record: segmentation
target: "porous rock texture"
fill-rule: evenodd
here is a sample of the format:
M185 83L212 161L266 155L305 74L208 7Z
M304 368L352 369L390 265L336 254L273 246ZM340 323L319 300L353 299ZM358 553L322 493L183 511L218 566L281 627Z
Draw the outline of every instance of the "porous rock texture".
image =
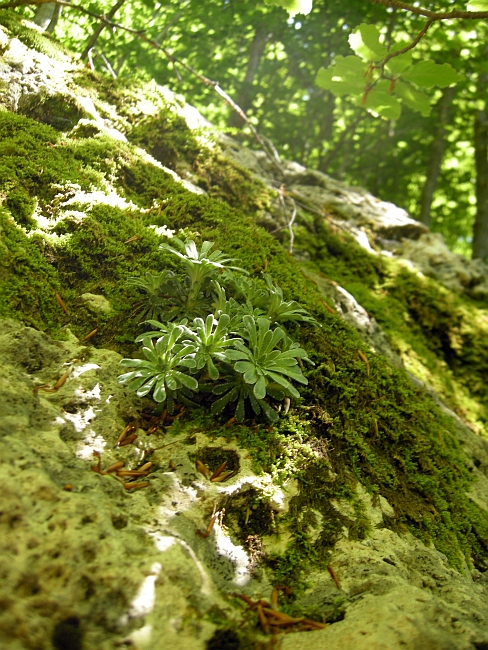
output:
M280 450L261 471L255 460L272 451L268 442L257 450L245 441L255 424L235 429L204 414L199 420L187 414L150 435L141 427L134 445L118 446L121 432L154 406L149 399L140 400L117 382L121 355L109 337L86 339L78 332L92 324L129 321L131 305L124 310L105 296L109 282L83 286L73 302L84 316L56 328L47 320L34 328L21 301L0 324L0 456L2 493L0 511L0 647L15 650L142 648L234 649L259 648L354 650L412 649L469 650L488 648L488 540L480 523L488 506L488 449L481 389L462 383L462 375L437 352L438 366L421 358L420 347L400 345L349 290L324 275L305 244L307 232L317 236L317 219L324 221L334 237L351 234L341 243L355 254L354 241L374 260L385 258L416 281L433 278L442 294L483 301L488 295L488 269L450 253L439 238L398 208L296 163L280 161L281 172L261 151L253 151L216 132L198 113L169 91L152 85L154 103L125 99L127 113L73 81L78 65L28 25L20 27L11 20L0 32L0 73L2 110L23 115L90 142L131 142L130 119L157 115L162 106L197 130L202 151L197 168L181 159L170 170L144 150L132 148L135 158L165 171L183 192L233 201L225 180L202 183L202 169L219 141L221 161L245 168L244 180L268 198L252 215L254 221L280 236L287 247L292 201L298 210L294 272L305 276L305 289L328 305L320 317L343 337L355 360L349 363L347 385L352 390L370 381L370 366L381 369L380 383L391 371L410 375L433 418L446 418L438 428L439 449L459 449L458 462L472 478L463 487L480 512L469 524L477 534L477 551L462 553L448 526L452 514L447 501L440 514L419 481L415 498L420 502L417 525L401 516L392 490L363 485L354 471L347 475L348 490L339 487L351 457L340 455L341 436L332 437L337 421L311 401L291 410L280 435ZM106 174L102 186L85 193L67 184L36 213L37 227L30 230L48 242L37 247L55 269L65 258L48 247L53 225L66 218L77 224L99 204L138 216L147 210L119 188L116 174ZM329 623L326 628L303 632L298 624L275 629L272 637L253 610L246 621L245 604L231 595L270 600L273 587L280 587L279 606L293 616ZM126 471L153 463L146 488L128 489L105 469L123 461ZM311 480L307 468L317 461L319 483L338 486L327 502L305 499ZM234 474L228 482L211 482L195 468L199 458L214 470L224 457ZM426 458L403 459L401 449L395 455L397 465L427 475L433 471ZM419 534L428 510L445 523L444 533ZM323 361L317 374L334 382L341 370L338 361ZM374 439L387 428L378 415L363 434ZM444 367L454 374L451 393L436 376ZM487 367L486 348L479 348L476 370L478 379ZM325 392L321 404L335 404L333 390L314 380ZM486 305L468 302L469 308L486 320ZM265 231L249 230L249 236L267 240ZM355 355L362 338L368 357ZM403 418L416 418L419 412L405 408ZM127 337L118 339L119 350L126 354ZM309 409L313 416L306 422L299 414ZM449 558L438 548L456 548ZM150 233L167 228L156 222ZM468 404L465 411L458 405L465 396ZM419 424L418 438L428 435ZM354 424L344 435L354 437Z

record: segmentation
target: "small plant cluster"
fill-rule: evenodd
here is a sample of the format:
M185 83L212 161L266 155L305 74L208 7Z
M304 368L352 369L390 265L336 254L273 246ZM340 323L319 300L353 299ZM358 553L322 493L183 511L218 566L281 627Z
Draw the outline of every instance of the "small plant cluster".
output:
M246 271L230 264L233 260L218 250L212 251L213 242L204 241L199 251L194 241L174 238L175 247L163 242L159 247L179 257L186 274L179 274L167 269L155 274L149 272L142 278L130 278L128 282L145 292L134 314L154 329L137 336L136 341L141 343L145 359L123 359L120 364L129 370L118 378L119 383L124 383L140 397L152 394L153 398L172 414L176 402L197 407L196 395L205 395L212 400L211 412L220 413L229 404L235 403L235 419L241 422L245 417L245 403L249 404L256 416L262 413L272 422L279 418L273 403L300 396L293 382L308 384L302 372L302 359L310 362L304 349L287 334L282 323L293 321L317 323L298 302L285 300L281 289L274 285L269 275L264 275L266 288L248 277Z

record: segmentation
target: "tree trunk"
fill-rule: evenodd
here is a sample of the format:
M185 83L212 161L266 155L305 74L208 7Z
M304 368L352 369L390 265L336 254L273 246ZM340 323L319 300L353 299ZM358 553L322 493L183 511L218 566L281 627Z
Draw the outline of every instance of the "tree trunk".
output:
M245 112L251 107L254 94L253 89L253 84L260 62L265 50L268 41L272 35L266 27L258 27L255 32L251 46L246 74L235 100L238 105ZM228 125L232 127L240 127L244 124L242 119L234 110L228 119Z
M473 244L472 255L473 259L480 259L485 260L488 256L488 116L485 110L476 112L474 123L474 140L475 156L476 178L476 195L477 209L474 227L473 228Z
M87 58L89 52L95 45L101 33L106 26L106 24L101 21L95 29L93 34L90 39L81 56L82 60L83 59ZM110 21L118 10L125 2L127 0L118 0L114 6L111 9L105 16L106 19Z
M436 189L442 162L446 147L446 128L449 124L451 119L452 107L456 89L455 87L448 87L443 90L442 96L438 103L438 113L439 119L438 126L432 146L430 157L427 168L425 183L422 192L420 203L420 211L419 220L430 228L431 220L431 210L433 198Z
M44 3L38 6L34 15L33 22L38 25L41 29L46 30L50 24L54 15L57 4L49 2L48 3Z
M53 34L59 19L64 8L60 5L56 5L50 22L45 31L50 34Z

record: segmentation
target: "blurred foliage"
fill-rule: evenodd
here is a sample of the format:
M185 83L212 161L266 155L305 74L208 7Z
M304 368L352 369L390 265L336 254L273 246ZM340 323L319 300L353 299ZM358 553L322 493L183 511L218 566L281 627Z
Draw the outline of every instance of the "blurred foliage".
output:
M412 67L404 73L411 83L396 86L403 111L391 110L391 92L385 87L381 96L390 107L386 109L375 99L357 100L364 92L360 87L355 94L332 94L332 74L324 84L324 73L345 56L357 61L378 58L379 53L412 41L426 22L414 14L360 0L315 0L312 8L309 0L205 0L127 0L117 11L112 20L137 30L206 77L213 79L241 104L261 133L271 139L282 155L351 183L362 185L383 199L394 202L416 216L439 118L437 104L442 91L411 73L425 65L435 65L433 83L443 86L459 79L447 135L447 145L433 203L432 230L442 232L452 249L468 255L475 212L473 142L473 113L484 108L487 91L482 77L488 72L486 45L488 26L486 21L462 20L433 23L424 39L408 54L391 60L391 67L396 68L412 54ZM131 33L107 28L102 31L91 55L95 68L111 74L107 61L118 78L136 75L170 87L181 94L215 124L255 148L253 137L212 88ZM97 24L96 19L73 10L64 10L53 34L74 52L83 52ZM94 0L83 7L100 15L109 13L114 1ZM467 9L464 1L438 0L436 10ZM32 18L36 9L25 7L17 10Z

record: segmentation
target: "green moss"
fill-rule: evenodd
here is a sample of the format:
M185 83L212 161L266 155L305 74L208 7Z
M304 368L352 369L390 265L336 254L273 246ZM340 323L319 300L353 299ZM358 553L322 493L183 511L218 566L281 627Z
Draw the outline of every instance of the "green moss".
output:
M398 262L371 255L344 233L333 233L324 222L316 221L314 234L301 230L297 242L310 252L312 261L304 265L305 269L322 275L321 285L326 291L329 279L338 282L351 293L366 310L373 315L388 335L393 346L400 355L409 370L434 387L457 413L479 431L488 435L488 386L485 380L488 372L488 311L483 304L454 294L438 284L435 280L421 276L402 266Z
M185 162L192 166L201 149L193 134L188 127L185 120L181 117L169 111L162 111L156 116L147 118L138 123L130 132L129 138L132 143L142 147L157 160L167 167L175 170L177 165Z
M269 208L270 198L270 192L261 182L248 171L225 158L216 149L203 151L195 161L193 166L198 179L198 185L204 189L211 197L223 200L232 207L240 210L247 215L256 215Z
M61 326L68 321L55 300L55 294L62 291L56 272L46 259L42 252L43 244L42 240L27 237L24 231L18 228L8 212L0 208L0 318L21 318L25 324L55 334Z
M103 75L87 70L75 72L76 82L90 92L98 110L126 135L130 142L143 148L162 164L183 174L188 171L192 181L207 192L210 197L222 200L232 207L239 209L247 215L257 215L270 207L270 190L247 170L222 156L217 145L210 148L198 142L198 133L188 128L186 120L175 112L175 102L184 105L184 101L179 102L178 98L165 96L164 92L152 82L146 83L135 79L129 87L126 80L112 80ZM141 105L145 102L158 112L149 117L142 112ZM145 194L147 190L143 189L137 193Z
M56 60L61 60L65 59L67 52L64 47L57 42L48 34L42 34L31 28L24 26L22 17L13 10L2 10L0 13L0 25L3 25L10 33L12 37L16 37L25 45L30 48L48 56Z
M80 105L74 98L60 93L46 95L48 94L42 94L32 95L22 99L19 103L19 112L28 117L51 126L58 131L65 132L70 131L77 123L80 119L91 117Z
M28 118L3 111L0 115L0 192L5 199L5 204L19 224L28 227L33 226L32 213L38 201L41 208L55 198L61 180L77 183L82 189L89 189L92 183L100 183L100 176L79 164L69 147L62 141L58 142L58 135L55 130Z
M345 527L351 539L360 539L368 533L368 522L356 487L359 481L373 497L383 495L393 507L396 515L384 523L395 531L409 530L445 553L458 568L466 556L481 568L487 561L488 519L466 496L470 477L450 423L426 397L414 388L407 376L368 352L370 375L357 350L365 348L357 333L322 305L323 293L302 271L292 257L249 216L264 208L262 188L233 165L219 167L219 158L195 160L212 196L195 195L187 191L160 168L141 160L130 146L104 137L73 139L60 137L55 130L20 116L1 113L0 118L0 187L5 199L2 225L9 264L1 265L2 315L15 317L55 335L66 322L79 337L98 327L96 344L115 348L127 355L133 351L132 340L139 330L130 316L136 296L124 279L175 264L169 255L158 250L158 238L149 224L191 230L196 239L213 241L255 277L267 270L289 299L299 300L322 323L322 329L306 324L292 328L317 365L306 370L310 384L302 393L305 402L275 428L247 420L245 426L232 428L210 416L197 411L174 424L174 431L201 431L235 440L250 451L257 470L271 474L277 482L294 477L301 491L291 502L286 524L293 537L285 554L268 559L276 584L303 584L304 573L311 564L324 564ZM390 328L424 346L436 360L442 356L459 386L464 372L458 356L474 365L476 382L484 370L487 354L474 330L466 329L471 306L451 299L428 283L422 287L412 274L406 276L316 222L316 233L298 237L311 251L313 269L353 289L366 309L376 309L379 321L389 315ZM133 203L133 207L80 199L67 212L59 206L82 190L113 192L114 187ZM93 315L79 299L84 292L101 293L111 301L114 313ZM34 208L51 221L52 227L29 237ZM448 336L449 351L443 331L445 327L464 338L462 354ZM167 129L168 151L182 152L179 126L173 144ZM71 311L68 319L52 296L59 291ZM351 504L351 514L341 514L332 502L345 499ZM406 333L402 331L405 309L416 324ZM319 522L314 512L321 515L319 534L310 535Z
M385 274L384 260L378 256L371 255L354 240L349 234L334 227L330 227L323 218L315 218L311 228L297 227L296 232L296 248L305 250L314 262L319 262L319 267L323 274L335 280L339 278L344 287L348 282L356 282L359 277L362 284L371 287L382 281Z
M146 220L147 224L166 225L174 222L170 219L161 218L161 214L166 211L165 205L181 196L183 203L190 200L189 194L181 185L177 183L163 170L149 163L138 160L133 160L128 164L121 166L117 172L118 178L118 184L128 198L141 208L154 208L154 210L148 213Z

